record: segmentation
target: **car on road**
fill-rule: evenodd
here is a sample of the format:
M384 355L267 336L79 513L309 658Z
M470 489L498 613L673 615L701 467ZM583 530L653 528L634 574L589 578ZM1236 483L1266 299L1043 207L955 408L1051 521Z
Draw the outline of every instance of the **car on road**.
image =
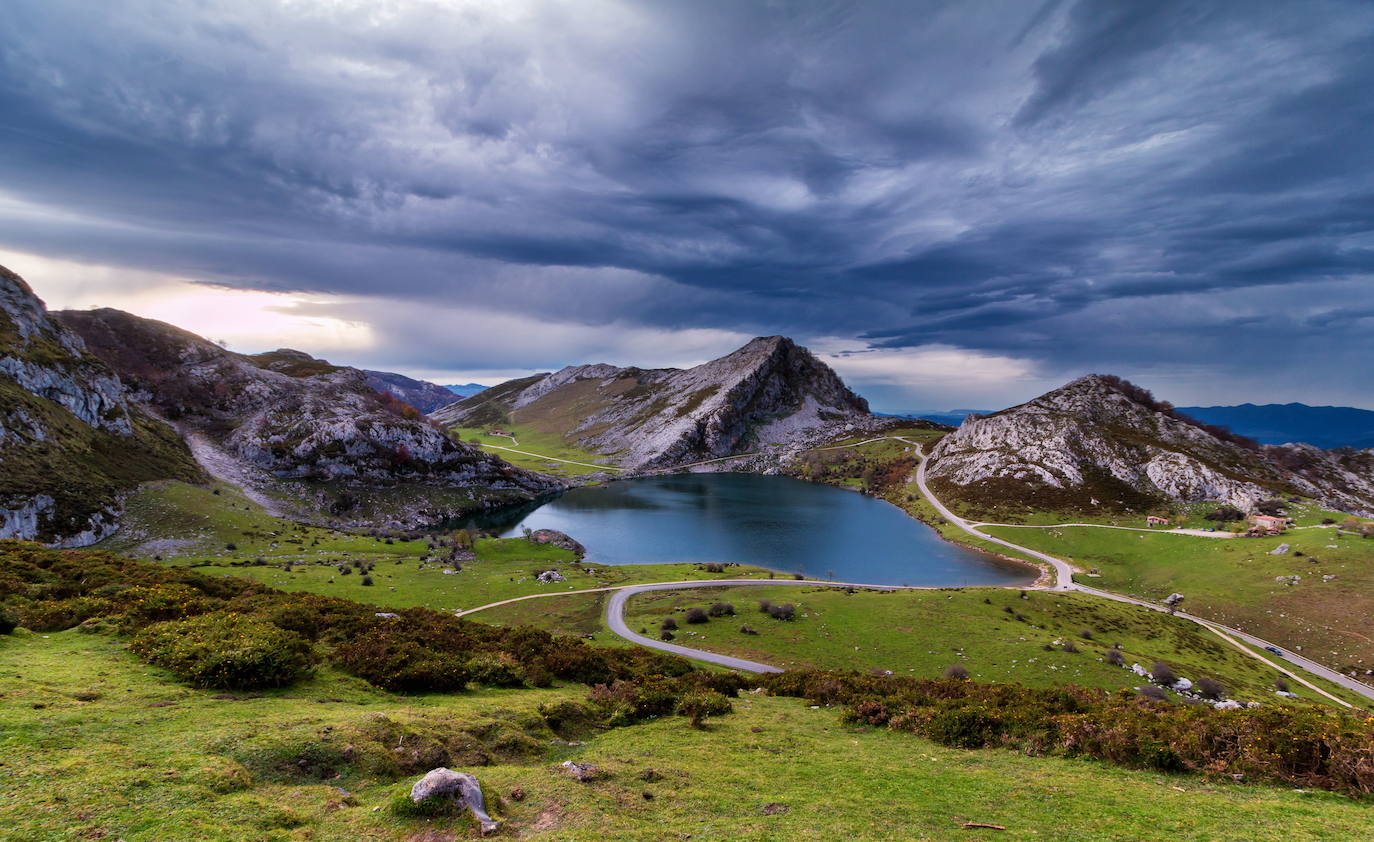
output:
M1282 656L1285 654L1279 648L1272 646L1265 646L1264 649L1269 652L1276 655Z

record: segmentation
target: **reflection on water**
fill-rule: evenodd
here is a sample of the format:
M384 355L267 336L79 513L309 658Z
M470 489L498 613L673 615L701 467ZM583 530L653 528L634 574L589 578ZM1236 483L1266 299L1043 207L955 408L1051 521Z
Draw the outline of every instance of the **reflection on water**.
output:
M550 501L487 513L461 524L518 535L523 527L563 530L588 548L587 561L609 564L716 561L758 565L783 572L866 583L946 586L1027 584L1036 577L1027 568L1007 564L945 542L933 530L886 503L856 493L779 476L713 473L687 474L618 481L602 486L573 489Z

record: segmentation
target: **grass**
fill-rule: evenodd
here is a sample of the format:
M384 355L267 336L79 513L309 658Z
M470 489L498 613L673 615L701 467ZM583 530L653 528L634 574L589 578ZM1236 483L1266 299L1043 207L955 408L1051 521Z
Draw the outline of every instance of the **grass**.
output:
M508 437L487 435L488 428L450 427L450 433L464 442L477 444L492 453L519 467L561 476L581 476L601 472L605 469L548 460L496 448L515 448L559 459L596 464L604 463L614 467L603 455L574 445L556 433L540 432L527 425L507 425L499 425L500 430L514 434L518 445Z
M1272 691L1277 672L1242 653L1190 621L1081 594L1028 591L1023 599L1015 589L978 589L848 593L842 590L788 586L755 586L637 594L627 603L626 623L655 635L663 617L671 615L678 621L675 643L791 668L886 670L915 677L938 677L953 663L965 666L976 681L1013 682L1035 687L1074 684L1112 689L1139 686L1143 680L1128 670L1104 662L1105 651L1120 642L1126 665L1163 660L1194 681L1205 676L1221 680L1234 698L1270 703L1279 701ZM737 615L689 625L683 621L683 611L723 601L734 604ZM790 622L774 620L758 610L759 599L795 604L798 618ZM1292 682L1306 700L1328 701ZM1063 651L1064 642L1072 642L1079 652ZM740 631L745 624L758 633L750 636ZM1079 636L1085 628L1093 634L1090 640ZM565 616L578 616L565 606Z
M1219 539L1076 527L1042 530L985 528L988 533L1071 560L1084 569L1097 569L1099 576L1077 578L1096 587L1158 600L1174 592L1184 593L1187 611L1245 630L1337 668L1374 669L1374 633L1368 629L1368 618L1374 614L1374 541L1322 529L1294 530L1280 537ZM1290 552L1276 556L1268 553L1282 543L1290 545ZM1296 585L1281 584L1276 577L1301 576Z
M397 697L328 671L290 690L226 698L168 683L158 670L136 663L117 639L73 632L0 638L0 753L6 772L0 800L0 839L28 842L76 839L165 840L452 840L476 835L468 821L400 817L387 806L417 778L370 774L352 763L320 777L300 772L294 758L317 758L374 728L427 725L484 735L489 747L506 742L524 748L518 756L489 748L490 766L459 765L480 778L492 812L507 824L500 835L571 842L678 839L713 840L944 839L967 835L965 820L1004 825L1000 838L1133 839L1163 835L1180 840L1352 839L1367 833L1370 806L1335 795L1127 770L1087 761L1027 757L1013 752L948 750L914 736L842 724L836 711L793 700L746 694L734 702L735 711L698 732L676 716L567 742L530 723L539 703L583 697L584 689L482 690L453 695ZM564 758L600 766L609 777L589 785L570 780L557 766Z

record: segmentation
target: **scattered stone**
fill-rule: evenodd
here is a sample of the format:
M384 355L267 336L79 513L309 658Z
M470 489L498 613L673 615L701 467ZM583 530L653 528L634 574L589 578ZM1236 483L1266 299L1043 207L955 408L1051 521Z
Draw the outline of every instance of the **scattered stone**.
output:
M582 783L589 783L604 778L605 774L600 768L593 765L576 763L570 760L562 762L561 766L569 776Z
M526 796L525 790L521 787L517 787L509 793L510 799L518 802L523 800Z
M762 815L774 815L788 812L790 808L788 805L780 803L770 803L762 808Z
M440 767L430 771L413 786L410 795L412 801L418 803L432 797L450 797L458 804L467 807L478 821L484 836L498 829L500 824L493 820L485 810L484 801L479 781L471 774L454 772L446 768Z
M376 612L375 615L377 618L388 619L400 619L400 615L393 612Z
M1291 546L1287 543L1283 543L1267 553L1275 556L1287 554Z
M552 569L541 572L536 576L537 580L542 583L554 583L567 581L565 577L557 571Z

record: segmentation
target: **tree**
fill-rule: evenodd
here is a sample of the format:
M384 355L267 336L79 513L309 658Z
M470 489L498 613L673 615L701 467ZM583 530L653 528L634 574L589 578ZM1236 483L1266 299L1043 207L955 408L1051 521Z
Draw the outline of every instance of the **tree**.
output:
M1235 507L1227 506L1222 506L1204 515L1204 519L1217 522L1227 522L1240 520L1244 518L1244 513Z

